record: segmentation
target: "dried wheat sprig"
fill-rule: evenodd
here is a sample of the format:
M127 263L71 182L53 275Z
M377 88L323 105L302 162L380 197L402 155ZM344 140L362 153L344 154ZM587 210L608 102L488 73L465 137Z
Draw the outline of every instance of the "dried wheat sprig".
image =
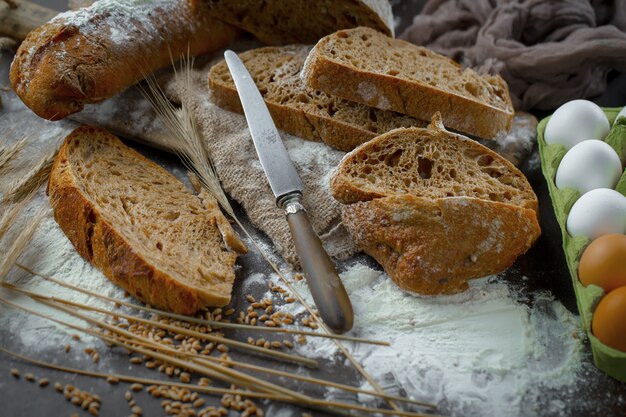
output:
M47 213L47 208L41 206L37 211L32 218L29 219L29 223L20 231L7 251L3 253L0 251L0 282L2 282L7 274L13 266L16 261L22 253L41 222Z
M2 240L5 235L11 227L16 221L19 215L26 207L31 200L34 195L34 192L33 195L26 198L15 204L7 205L8 206L0 219L0 240Z
M327 334L311 331L259 326L208 320L178 314L139 305L115 298L106 296L59 280L47 275L39 273L24 265L16 263L18 267L33 275L49 281L61 286L104 300L111 302L117 305L123 305L130 308L182 321L209 326L216 328L231 328L235 329L277 333L292 334L334 339L338 339L361 343L390 346L389 342L361 338L343 335Z
M227 365L275 375L319 385L337 388L348 392L359 393L386 399L409 403L427 408L433 408L430 404L398 396L387 394L382 395L376 392L348 385L322 379L300 375L259 366L239 361L234 361L229 359L219 358L189 352L177 351L182 356L199 359L200 361L207 360L214 362L219 362ZM132 342L147 347L151 345L134 341Z
M81 375L108 380L113 378L123 382L134 383L138 383L146 385L169 386L187 389L200 392L211 395L222 395L226 394L237 395L244 397L265 399L267 398L281 400L283 397L271 395L250 391L228 389L208 386L202 386L173 381L168 381L138 377L123 374L113 373L101 373L83 370L49 363L25 356L4 348L0 346L0 351L23 361L37 365L46 368L68 373Z
M224 375L216 375L208 370L204 367L198 366L193 363L178 359L151 351L136 347L131 344L125 344L121 342L116 338L112 338L82 327L50 317L18 304L12 302L0 296L0 301L17 308L19 308L41 317L93 335L99 337L112 343L122 345L126 348L133 351L174 365L175 366L188 369L214 378L224 379ZM333 401L321 400L310 397L261 381L261 386L254 386L254 388L261 388L267 385L271 385L277 388L278 392L287 391L289 392L288 396L280 399L282 401L308 406L324 407L326 411L333 411L330 407L361 411L371 413L377 413L387 415L394 415L406 417L429 417L423 414L410 412L367 407L354 404L349 404ZM32 298L43 304L60 310L89 322L94 320L86 316L67 308L62 307L53 302L49 302L36 298ZM110 325L104 326L105 328L109 327L111 331L121 334L128 333L128 337L132 339L142 339L150 343L158 344L142 337ZM236 385L247 386L245 381L236 381ZM229 369L221 366L219 368L220 372L225 372ZM301 397L305 399L297 398Z
M5 167L16 155L18 153L23 149L27 142L27 137L22 137L22 138L8 146L0 146L0 174L5 170Z
M351 392L360 393L398 401L407 402L426 407L432 407L428 404L423 402L386 394L382 395L375 392L347 385L325 380L303 376L245 363L232 361L195 354L177 351L176 354L218 362L227 363L234 366L286 377L311 383L319 385L329 386L345 390ZM63 299L52 296L48 296L38 293L22 289L13 285L5 283L1 285L12 290L19 292L28 296L36 297L53 301L65 303ZM67 302L66 304L84 309L84 305L76 302ZM122 317L125 315L116 314L111 312L110 316ZM154 344L142 343L147 347L152 347Z
M178 326L162 323L158 321L141 318L129 315L119 312L114 312L65 299L57 297L40 294L20 288L8 283L0 283L0 286L22 293L30 297L34 297L64 304L113 317L123 318L131 322L135 322L159 328L203 340L205 340L255 352L264 355L305 365L311 367L317 367L317 362L311 359L296 355L265 349L261 347L213 335L195 331ZM94 319L90 319L97 321L96 326L106 322Z
M27 173L19 179L9 184L7 188L3 193L2 199L0 202L10 202L15 203L24 199L34 191L38 189L48 178L52 167L56 150L46 155Z
M269 264L309 313L316 318L321 330L327 334L332 334L299 293L246 229L235 214L227 199L211 162L197 130L185 133L176 132L177 129L187 129L196 127L194 119L184 99L182 100L181 107L188 110L179 112L167 98L158 84L154 81L154 77L146 77L153 83L148 82L151 93L147 94L156 96L163 105L159 107L155 101L148 99L155 108L156 112L163 118L164 124L171 126L172 134L176 136L184 136L192 141L186 141L181 142L189 149L183 149L182 153L192 155L205 154L208 161L201 160L198 165L190 168L204 181L203 177L207 178L208 182L207 189L218 201L222 207L231 217L250 240L255 248ZM338 340L333 340L336 345L356 369L372 386L377 393L385 394L385 392L376 381L358 362ZM183 69L186 73L185 83L188 92L191 91L191 67L188 63ZM392 401L387 401L392 408L399 411L401 409ZM176 120L183 116L192 120L182 123ZM204 168L205 162L209 164L211 169Z
M259 379L218 365L206 366L201 366L197 364L167 355L137 347L130 344L125 344L116 339L65 321L48 316L26 307L12 302L0 296L1 301L13 307L22 309L30 313L49 320L89 334L132 351L184 369L189 369L203 375L237 385L268 392L272 394L278 392L286 395L294 399L307 399L303 395ZM30 297L34 300L44 305L54 308L98 326L129 339L136 339L160 346L154 341L105 323L100 323L88 316L69 308L63 307L53 302L46 301L36 297Z

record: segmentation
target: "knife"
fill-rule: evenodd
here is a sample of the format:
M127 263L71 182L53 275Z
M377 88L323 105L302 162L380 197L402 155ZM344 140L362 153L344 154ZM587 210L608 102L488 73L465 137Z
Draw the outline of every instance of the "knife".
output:
M350 300L336 270L334 263L325 251L319 238L313 229L301 201L304 186L291 160L265 103L255 83L243 63L233 51L227 50L224 55L226 62L232 76L241 101L252 138L260 161L276 200L277 206L285 211L286 216L298 256L302 265L305 277L320 316L326 325L335 333L343 333L351 329L353 324L353 312Z

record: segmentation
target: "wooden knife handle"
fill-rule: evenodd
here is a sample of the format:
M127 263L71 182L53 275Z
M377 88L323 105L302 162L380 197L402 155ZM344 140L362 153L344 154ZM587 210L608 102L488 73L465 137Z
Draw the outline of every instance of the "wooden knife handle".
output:
M7 2L0 0L0 34L22 41L30 31L42 25L50 20L60 12L26 1L13 1L17 4L17 8L11 8Z
M336 270L334 263L325 251L319 238L313 229L304 208L297 199L292 199L284 204L288 222L294 241L296 250L304 271L305 277L320 316L326 325L335 333L343 333L351 329L353 324L353 312L351 302Z

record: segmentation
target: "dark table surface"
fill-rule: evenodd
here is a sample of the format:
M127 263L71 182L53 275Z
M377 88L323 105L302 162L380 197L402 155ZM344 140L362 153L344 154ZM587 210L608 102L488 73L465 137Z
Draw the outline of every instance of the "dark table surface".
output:
M75 413L89 415L63 400L52 388L42 389L35 384L9 382L9 370L13 367L20 368L22 375L30 371L40 377L45 376L54 382L71 383L85 389L90 389L103 397L101 416L118 416L131 414L123 395L128 387L111 385L101 380L46 370L17 361L0 353L0 416L69 416ZM503 274L513 285L523 288L529 295L541 289L549 291L572 312L577 313L576 301L561 246L560 231L553 213L546 185L537 162L535 152L522 168L539 198L542 235L535 246L525 255L520 258L513 267ZM582 383L576 386L557 389L545 388L545 395L539 402L522 406L522 416L626 416L626 385L606 376L591 365L591 353L587 342L585 348ZM612 80L608 92L596 100L600 105L617 106L626 104L626 76L616 75ZM354 384L358 379L352 368L337 369L322 365L316 376ZM146 416L163 415L159 402L149 397L148 393L142 392L134 395ZM395 2L394 7L397 16L402 16L403 26L420 6L421 2ZM132 145L165 165L179 165L178 160L170 155L136 145ZM128 361L123 355L109 357L110 369L128 372ZM65 0L49 0L38 2L60 10L66 6ZM244 305L242 290L235 285L233 305ZM140 366L136 367L131 371L141 376L154 377L154 373ZM238 274L244 275L250 272L250 261L244 262ZM554 401L562 401L563 407L558 411L546 405ZM4 341L11 339L0 328L0 339ZM84 364L74 363L75 367L88 366L92 363L86 359ZM216 398L206 397L208 404L217 402ZM292 415L299 415L302 411L294 407ZM53 361L55 354L42 358ZM237 337L236 332L231 332L232 337ZM284 367L277 362L276 368Z

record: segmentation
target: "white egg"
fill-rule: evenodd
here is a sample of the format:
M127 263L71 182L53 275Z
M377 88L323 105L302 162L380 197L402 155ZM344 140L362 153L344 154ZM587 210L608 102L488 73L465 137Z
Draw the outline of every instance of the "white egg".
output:
M576 201L571 210L567 219L567 229L570 235L575 236L586 236L592 239L599 237L606 234L622 234L626 233L626 197L615 190L605 188L601 188L590 191L583 195Z
M594 139L602 140L609 134L610 127L608 119L600 107L594 103L587 100L573 100L562 105L556 110L547 123L544 134L545 141L549 144L562 144L568 150L578 143L585 140Z
M557 188L562 189L568 187L574 188L583 194L591 190L599 188L614 188L618 182L622 174L622 167L620 159L617 153L611 146L604 142L599 140L586 140L572 147L565 155L561 161L557 171L555 180Z
M624 107L618 114L615 119L614 121L614 125L620 117L626 117L626 107Z

